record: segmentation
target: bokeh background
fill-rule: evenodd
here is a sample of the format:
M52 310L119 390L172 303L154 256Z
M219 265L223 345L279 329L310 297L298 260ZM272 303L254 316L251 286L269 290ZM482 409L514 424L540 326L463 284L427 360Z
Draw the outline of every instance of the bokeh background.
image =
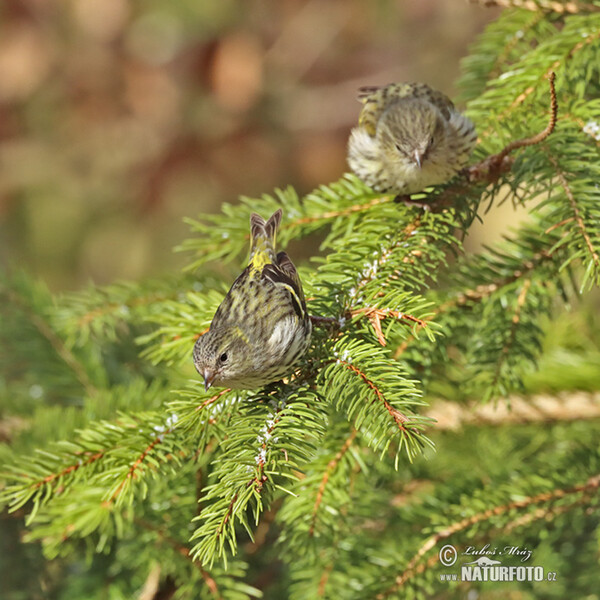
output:
M171 251L188 233L182 217L219 210L220 204L242 195L255 196L291 184L303 195L317 185L337 180L346 169L345 149L348 133L358 115L357 87L406 80L423 80L453 96L460 60L479 31L498 15L498 10L461 0L137 0L3 0L0 4L0 262L22 266L45 280L53 290L72 290L86 284L159 275L182 267L186 257Z

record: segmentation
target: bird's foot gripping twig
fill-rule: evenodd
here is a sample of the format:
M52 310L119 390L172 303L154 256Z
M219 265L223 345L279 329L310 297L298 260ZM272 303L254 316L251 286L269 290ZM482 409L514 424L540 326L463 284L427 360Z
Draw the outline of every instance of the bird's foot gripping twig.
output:
M331 317L323 317L319 316L309 315L311 323L315 326L340 328L340 323L338 319Z
M420 208L426 211L431 210L430 204L425 201L421 201L420 199L412 199L410 195L399 194L394 198L394 202L397 203L403 202L406 205L410 207L415 207Z

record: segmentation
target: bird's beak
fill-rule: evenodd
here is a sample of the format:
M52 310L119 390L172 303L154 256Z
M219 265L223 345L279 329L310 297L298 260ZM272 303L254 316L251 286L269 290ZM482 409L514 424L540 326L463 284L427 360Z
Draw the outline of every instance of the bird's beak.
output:
M422 167L422 153L418 151L420 150L415 150L414 155L414 161L416 165L420 168Z
M210 388L215 378L216 374L216 372L208 368L206 368L203 373L205 389L206 392Z

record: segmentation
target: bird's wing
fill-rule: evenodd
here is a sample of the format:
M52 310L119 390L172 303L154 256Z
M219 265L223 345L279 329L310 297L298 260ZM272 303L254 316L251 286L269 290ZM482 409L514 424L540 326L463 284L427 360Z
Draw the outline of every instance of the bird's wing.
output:
M371 137L375 135L378 120L384 111L396 100L407 98L424 98L437 107L446 119L450 119L451 114L454 110L454 106L451 100L444 94L423 83L413 82L394 83L383 86L367 86L359 88L358 99L364 104L359 117L359 126L365 127Z
M269 264L264 267L261 276L278 285L285 287L290 294L292 304L295 311L301 319L306 318L306 305L301 283L296 269L291 260L285 252L280 252L277 256L276 264Z
M444 117L449 120L452 112L454 112L455 108L453 102L443 93L433 89L425 84L419 83L415 83L415 97L421 97L425 98L438 108Z

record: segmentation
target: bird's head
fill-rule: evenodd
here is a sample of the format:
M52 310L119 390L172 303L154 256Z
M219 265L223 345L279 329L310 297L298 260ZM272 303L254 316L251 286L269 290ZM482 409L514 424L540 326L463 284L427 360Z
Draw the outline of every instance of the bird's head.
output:
M390 106L381 117L377 133L379 137L387 159L393 163L399 163L406 168L421 169L429 162L435 162L438 154L445 148L445 142L446 124L444 118L438 109L430 103L422 99L402 99Z
M237 327L213 327L198 339L194 347L193 356L195 366L200 375L204 378L205 389L207 390L213 385L224 387L235 387L252 368L251 361L251 353L244 335Z

